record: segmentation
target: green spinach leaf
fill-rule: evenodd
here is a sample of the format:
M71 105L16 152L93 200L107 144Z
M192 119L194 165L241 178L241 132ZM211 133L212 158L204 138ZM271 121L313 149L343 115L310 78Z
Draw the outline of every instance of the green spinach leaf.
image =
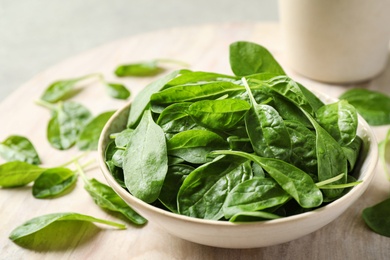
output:
M63 80L60 80L53 83L45 90L41 97L41 99L47 102L52 103L56 103L56 102L65 100L67 97L71 95L75 88L76 84L88 78L94 77L98 75L96 74L90 74L92 75L88 75L76 78Z
M40 167L35 165L24 162L18 161L13 161L0 165L0 187L9 188L23 186L37 179L40 174L46 170L46 169Z
M246 88L252 104L251 108L245 116L245 122L248 135L253 147L253 150L259 155L263 157L275 158L287 161L290 159L292 148L289 134L283 120L275 109L271 106L263 104L257 104L248 85L244 78L244 85Z
M228 195L223 206L223 210L225 218L229 219L233 216L239 213L246 212L253 212L271 208L283 204L292 197L282 189L273 179L269 178L253 178L243 182L234 187Z
M236 185L252 177L252 173L249 162L245 159L240 158L236 159L232 159L231 157L223 157L209 163L204 164L189 174L181 186L178 195L178 210L180 214L199 218L217 220L223 217L223 212L222 208L228 194Z
M148 203L155 201L159 196L168 168L167 147L163 130L153 121L151 113L148 109L144 114L139 125L137 127L132 134L127 148L124 154L123 163L124 176L126 186L134 196Z
M198 101L191 104L188 109L188 113L197 124L209 129L219 131L227 131L232 129L238 125L243 119L246 113L250 108L249 103L243 100L235 99L224 99L220 100L208 100Z
M230 65L233 72L236 76L245 76L264 72L269 73L274 73L280 75L286 74L282 68L267 49L260 45L251 42L239 41L231 44L230 47Z
M365 222L368 226L371 229L375 232L381 235L388 237L390 237L390 198L389 198L371 207L365 208L362 213L362 216Z
M212 150L224 149L228 148L228 144L222 137L215 133L207 130L187 130L179 133L173 136L167 143L168 155L172 155L183 159L188 162L196 164L200 164L205 163L212 159L207 157Z
M97 150L99 138L102 131L107 122L115 112L116 111L107 111L109 112L104 112L100 114L88 122L81 130L78 136L76 146L77 144L78 149L83 150Z
M56 222L63 221L77 221L94 222L109 225L120 229L124 229L127 227L122 224L110 221L97 218L90 216L77 213L69 212L63 213L57 213L49 214L33 218L24 223L13 230L9 236L12 241L16 241L25 237L32 234L39 232L44 232L44 228Z
M347 91L340 95L339 99L347 100L350 104L354 106L358 112L369 124L374 126L390 124L390 96L380 92L372 90L366 89L355 88Z
M63 103L59 103L52 112L52 116L48 124L47 133L47 137L51 145L55 148L62 150L68 149L73 146L76 142L78 138L79 133L91 118L92 116L89 110L82 105L78 103L74 102L65 102Z
M0 156L7 161L21 161L26 162L32 164L39 165L41 162L38 154L35 148L29 139L23 136L11 135L4 140L0 145Z
M320 206L323 202L323 198L322 194L310 176L298 168L290 164L280 160L272 158L264 158L259 156L238 151L216 151L212 153L218 154L233 155L242 157L252 161L260 165L274 180L304 208L312 208Z
M345 146L349 145L355 139L358 125L358 121L357 114L355 108L346 101L342 100L335 103L330 104L322 106L316 113L316 119L321 126L337 141L338 141L340 145Z
M167 83L182 73L183 72L179 70L171 73L153 82L148 85L138 94L136 98L132 103L128 120L127 124L128 128L135 128L139 122L145 110L149 104L151 95L164 87Z
M122 84L115 83L111 83L105 82L107 93L112 97L117 99L121 99L125 100L129 98L131 94L131 92Z
M51 168L46 170L41 173L37 179L35 179L32 189L32 193L35 198L53 198L64 194L68 191L73 187L77 180L77 174L73 171L67 168L57 167L59 168Z

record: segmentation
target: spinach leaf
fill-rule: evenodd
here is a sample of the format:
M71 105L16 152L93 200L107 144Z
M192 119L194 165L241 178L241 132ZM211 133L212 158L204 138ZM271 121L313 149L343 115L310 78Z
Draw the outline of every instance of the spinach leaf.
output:
M161 127L166 133L176 133L180 132L194 128L197 125L189 115L187 111L189 107L192 103L188 102L184 102L182 103L175 103L165 108L159 116L157 122Z
M177 195L181 186L185 179L195 168L191 166L184 164L175 164L169 166L167 174L163 184L159 198L160 202L171 211L177 213Z
M282 189L273 179L269 178L259 178L257 177L243 182L234 187L228 195L223 206L223 210L225 218L228 219L237 214L243 212L252 212L271 208L283 204L292 197Z
M154 76L163 72L164 70L163 68L158 66L158 63L154 60L150 61L137 63L127 64L126 64L118 66L115 71L115 75L119 77L131 76L140 77L150 76Z
M78 171L84 182L84 188L90 195L93 199L96 204L100 207L107 210L121 213L123 215L134 224L141 225L145 224L148 221L136 212L119 197L111 187L104 184L93 178L89 180L79 165L77 165Z
M36 150L33 145L28 138L21 136L15 135L11 135L4 140L0 145L0 156L7 161L21 161L26 162L32 164L39 165L41 162L38 154Z
M251 108L245 116L245 122L248 135L254 150L259 155L265 157L275 158L288 161L291 155L291 143L289 134L283 120L275 109L269 105L261 104L257 104L245 79L244 80L244 85L246 88L252 104Z
M78 136L76 144L79 150L97 150L98 143L101 132L107 122L115 112L116 111L109 111L100 114L88 122L81 130Z
M183 72L179 70L171 73L153 82L148 85L138 94L136 98L132 103L128 120L127 124L128 128L135 128L142 116L145 110L149 104L151 95L158 91L166 85L170 81L182 73Z
M193 85L180 85L169 88L161 91L154 94L150 97L151 104L154 105L166 106L175 103L204 100L207 99L216 99L225 96L229 97L234 95L240 92L244 92L244 87L230 82L212 82L208 83L205 83Z
M76 142L78 138L80 132L92 116L88 109L82 105L74 102L60 102L52 111L52 116L48 124L47 133L47 137L51 145L55 148L62 150L68 149L73 146Z
M154 76L160 74L166 70L159 64L164 63L170 63L178 65L184 67L188 67L189 65L188 64L181 61L170 59L155 59L153 60L147 61L127 64L121 65L116 68L115 73L118 77L123 77L127 76L140 77Z
M57 167L59 168L54 168L48 169L42 172L39 176L34 182L32 189L32 193L35 198L51 198L56 197L63 194L68 191L73 187L77 180L77 175L71 169L65 168Z
M317 98L313 93L308 90L303 86L297 82L286 76L279 76L271 79L267 81L261 81L257 83L263 84L268 87L277 92L283 96L288 99L299 107L312 114L324 105L322 101ZM251 80L253 81L256 83L256 80Z
M325 130L311 117L309 113L305 112L305 113L308 118L312 123L316 131L316 151L317 155L318 175L318 180L321 181L327 180L339 175L340 174L344 174L344 178L342 178L334 184L345 184L347 180L348 171L347 164L347 160L343 150L337 141ZM334 199L338 197L343 193L343 189L333 189L329 190L323 190L324 193L328 199Z
M44 228L56 222L63 221L75 221L94 222L109 225L121 229L125 229L126 227L125 225L110 221L96 218L91 216L70 212L66 212L64 213L57 213L49 214L33 218L24 223L13 230L9 236L12 241L16 241L25 237L32 234L39 232L44 232Z
M60 80L53 83L45 90L41 97L41 99L47 102L51 103L55 103L61 100L65 100L67 97L71 95L75 88L76 84L88 78L94 77L98 75L96 74L90 74L92 75L88 75L76 78L63 80Z
M362 147L363 140L357 135L354 140L350 144L346 146L342 146L343 151L346 157L348 162L349 172L351 172L354 168L357 161L359 157L361 147ZM381 149L381 147L379 144L379 149Z
M390 96L380 92L372 90L366 89L355 88L347 91L342 94L339 98L347 101L356 108L358 112L370 125L375 126L390 124Z
M282 68L267 49L260 45L251 42L239 41L231 44L230 47L230 65L233 72L236 76L245 76L262 72L273 73L280 75L286 74Z
M362 216L365 222L368 226L371 229L375 232L383 236L390 237L390 198L389 198L371 207L365 208L362 213Z
M115 83L111 83L105 82L106 89L108 94L112 97L117 99L121 99L125 100L129 98L131 94L131 92L122 84Z
M224 99L220 100L208 100L198 101L191 104L188 109L188 113L196 123L204 127L212 130L223 131L227 131L236 127L238 123L242 121L246 113L250 108L249 103L245 101L237 99Z
M123 131L116 135L115 140L115 145L118 147L127 147L128 142L129 144L129 139L130 139L132 134L134 130L135 129L130 129L128 128L124 130Z
M281 217L272 213L261 211L256 211L254 212L240 212L236 214L229 219L230 222L248 222L255 221L268 220L277 219Z
M228 143L221 137L217 134L213 132L206 130L187 130L179 133L173 136L167 143L168 155L171 155L179 157L190 163L199 164L205 163L209 161L208 154L213 150L224 149L228 148Z
M355 108L346 101L342 100L335 103L326 105L317 110L316 115L316 120L340 145L345 146L349 145L355 139L358 125L358 121L357 114Z
M115 153L118 149L116 148L115 141L111 141L107 146L105 152L105 156L106 164L108 168L112 175L119 185L120 185L124 188L126 188L126 186L124 182L123 169L119 167L116 166L112 159Z
M390 130L388 130L387 134L384 140L379 143L379 158L384 168L385 173L388 179L390 180L390 174L389 165L388 165L390 162Z
M223 217L223 212L222 207L229 192L238 184L252 177L252 173L249 162L245 159L240 158L234 159L227 157L223 157L214 161L202 165L190 173L181 186L179 191L177 200L178 204L178 212L181 214L198 218L217 220Z
M316 181L318 177L318 170L316 150L316 136L314 132L310 130L304 125L301 122L285 120L284 122L287 128L289 135L291 139L292 151L290 159L291 163L302 170L307 173Z
M233 155L242 157L252 161L260 165L280 186L298 202L301 207L306 208L312 208L320 206L323 201L323 197L321 191L319 190L310 176L298 168L290 164L280 160L272 158L264 158L259 156L238 151L214 151L215 154Z
M164 88L164 89L169 88L173 86L189 84L198 84L202 82L204 83L214 81L227 81L234 82L239 79L238 78L233 76L222 74L210 72L196 71L190 71L185 73L170 81Z
M163 130L153 121L151 113L148 109L144 114L139 124L133 133L128 144L128 147L125 151L123 161L123 166L125 182L126 186L134 196L148 203L155 201L159 196L168 167L167 149Z
M10 188L14 187L23 186L33 181L38 178L38 177L45 169L35 165L24 162L18 161L13 161L0 165L0 187L6 188Z

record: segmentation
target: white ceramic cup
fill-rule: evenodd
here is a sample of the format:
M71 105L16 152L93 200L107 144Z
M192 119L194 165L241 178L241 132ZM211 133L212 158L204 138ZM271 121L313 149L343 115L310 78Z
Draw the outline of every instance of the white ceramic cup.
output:
M390 26L390 0L279 0L280 19L287 64L291 69L304 76L320 81L331 83L348 83L368 80L379 74L385 68L389 54Z

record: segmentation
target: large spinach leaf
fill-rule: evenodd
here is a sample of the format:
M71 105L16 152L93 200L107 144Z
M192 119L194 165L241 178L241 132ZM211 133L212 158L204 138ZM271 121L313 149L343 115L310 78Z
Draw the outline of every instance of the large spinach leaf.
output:
M150 110L146 110L139 124L132 134L128 144L128 146L124 154L123 163L124 177L126 186L133 195L146 202L150 203L156 200L159 196L168 167L167 149L164 132L153 120Z
M7 161L21 161L33 164L39 165L41 162L38 154L35 148L29 139L23 136L16 135L12 135L7 137L4 141L0 143L0 156L4 158Z

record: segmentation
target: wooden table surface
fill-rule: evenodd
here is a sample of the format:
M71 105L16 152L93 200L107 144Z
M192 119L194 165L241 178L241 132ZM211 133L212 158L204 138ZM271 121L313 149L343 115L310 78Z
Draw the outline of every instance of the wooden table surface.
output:
M0 189L0 259L201 259L390 259L390 239L376 234L368 229L361 218L361 210L388 197L390 192L390 182L386 179L382 165L378 164L375 178L363 196L336 220L318 231L288 243L262 248L239 250L215 248L196 244L171 236L152 223L140 228L128 225L127 230L118 230L99 225L81 229L69 235L73 241L67 242L50 241L35 248L22 248L7 238L15 227L34 217L49 213L73 211L109 220L124 222L96 206L84 188L80 178L73 191L65 196L54 199L39 200L32 196L31 185L22 188ZM0 141L13 134L24 135L32 141L41 157L44 166L55 166L67 161L80 152L75 148L65 151L59 151L51 147L46 139L46 128L50 115L49 111L33 103L48 85L54 81L99 72L104 74L107 80L125 83L132 91L132 99L152 78L135 78L119 79L114 76L113 71L118 64L160 58L169 58L184 61L190 64L192 70L212 71L231 74L228 55L228 47L230 43L239 40L253 41L263 45L269 49L291 77L302 83L308 88L324 92L337 98L341 93L352 87L361 87L384 92L390 95L390 65L376 78L368 82L346 86L325 84L306 79L296 74L287 67L284 60L284 51L278 24L272 23L230 23L228 24L208 25L184 28L177 28L149 33L119 40L71 58L37 75L0 103ZM126 102L112 99L105 94L103 87L96 82L90 82L73 100L83 103L96 115L101 112L122 107ZM390 126L374 127L378 141L383 140ZM95 168L87 172L87 175L105 181L99 169ZM91 153L90 157L94 158L97 153ZM57 234L61 237L67 234Z

